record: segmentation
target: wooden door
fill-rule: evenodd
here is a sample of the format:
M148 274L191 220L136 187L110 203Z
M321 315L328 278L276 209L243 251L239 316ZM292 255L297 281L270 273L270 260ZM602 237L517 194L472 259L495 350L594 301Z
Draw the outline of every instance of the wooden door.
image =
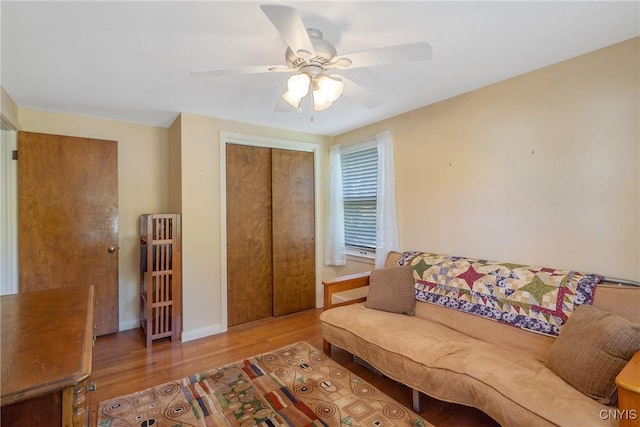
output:
M271 204L271 150L267 148L227 144L226 149L227 251L227 309L229 326L272 316L272 250L271 223L272 219Z
M315 218L314 195L314 156L312 152L272 149L272 156L273 266L273 311L275 317L315 307Z
M18 251L20 292L72 286L95 285L95 335L102 335L118 331L118 218L117 195L117 142L37 133L18 132Z
M271 316L278 316L315 307L315 257L314 154L309 152L227 144L226 148L227 204L227 309L229 326Z

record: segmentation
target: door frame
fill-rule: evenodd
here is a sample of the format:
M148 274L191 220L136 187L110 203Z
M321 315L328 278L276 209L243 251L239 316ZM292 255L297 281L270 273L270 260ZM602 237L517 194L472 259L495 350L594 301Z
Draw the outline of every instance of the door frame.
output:
M2 131L2 141L0 149L0 168L2 192L0 204L0 235L2 239L0 246L0 254L2 258L2 267L0 273L0 295L18 294L19 288L18 278L17 217L17 162L13 158L12 153L17 150L17 130L2 116L0 120Z
M318 308L322 298L322 288L320 279L321 261L321 229L320 225L321 213L321 158L320 154L322 145L318 143L313 143L251 135L221 131L220 136L220 238L221 268L220 295L221 333L228 330L227 283L227 223L226 218L227 214L226 199L226 144L232 144L310 152L314 153L314 191L315 255L315 281L316 307Z

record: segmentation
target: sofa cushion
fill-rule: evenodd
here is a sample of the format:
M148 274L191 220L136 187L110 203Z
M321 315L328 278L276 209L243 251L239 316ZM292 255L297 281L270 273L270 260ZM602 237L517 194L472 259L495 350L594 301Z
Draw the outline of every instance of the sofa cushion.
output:
M589 398L563 380L539 361L524 352L505 346L485 342L456 331L444 325L415 316L410 317L381 311L368 309L361 303L326 310L320 316L323 337L332 344L359 356L388 377L440 400L477 407L504 426L617 426L617 420L600 418L598 414L610 408ZM520 332L525 337L532 333L505 325L500 326ZM450 310L455 314L475 320L472 315Z
M603 404L616 403L616 389L615 378L640 347L640 326L621 317L589 305L579 306L563 327L559 336L551 348L546 363L548 367L567 382L588 396Z
M411 316L415 315L415 306L416 304L414 286L413 269L408 265L403 267L390 267L379 269L372 271L369 280L369 291L365 305L369 308L395 313L406 314Z

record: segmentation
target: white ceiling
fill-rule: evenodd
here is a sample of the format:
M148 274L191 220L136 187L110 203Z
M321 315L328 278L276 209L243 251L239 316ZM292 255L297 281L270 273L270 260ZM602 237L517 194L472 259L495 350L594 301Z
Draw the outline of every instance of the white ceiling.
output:
M429 41L435 53L431 61L341 71L345 76L372 90L385 103L371 110L342 97L328 110L312 114L308 110L279 113L272 110L285 89L286 73L209 78L194 78L189 71L216 67L284 64L285 43L259 7L262 2L244 1L153 2L143 1L115 2L73 1L67 2L1 1L1 84L21 108L76 114L168 127L180 111L325 135L334 135L640 35L640 1L494 2L431 1L281 2L296 7L306 26L322 30L325 39L334 44L339 54L418 41Z

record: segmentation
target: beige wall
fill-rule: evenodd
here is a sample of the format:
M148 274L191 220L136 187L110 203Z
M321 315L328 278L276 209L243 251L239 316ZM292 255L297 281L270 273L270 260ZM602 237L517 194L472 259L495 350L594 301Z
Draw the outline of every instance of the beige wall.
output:
M120 330L129 329L139 326L139 244L138 221L139 216L145 213L166 212L169 208L169 162L168 155L169 133L168 129L85 117L20 109L19 114L21 130L29 131L118 141L118 193L119 215L119 308Z
M554 65L338 136L334 142L344 144L370 137L387 128L394 133L398 212L401 250L413 249L587 271L636 280L640 279L640 208L639 61L639 38Z
M176 146L180 145L181 167L180 182L182 218L183 280L183 340L187 341L219 332L225 328L226 322L224 315L226 304L224 261L222 253L223 233L221 226L222 205L220 188L221 182L220 176L221 146L220 133L225 132L288 141L294 146L298 142L316 145L324 169L328 138L307 134L183 113L172 126L172 154ZM319 249L317 256L321 259Z

